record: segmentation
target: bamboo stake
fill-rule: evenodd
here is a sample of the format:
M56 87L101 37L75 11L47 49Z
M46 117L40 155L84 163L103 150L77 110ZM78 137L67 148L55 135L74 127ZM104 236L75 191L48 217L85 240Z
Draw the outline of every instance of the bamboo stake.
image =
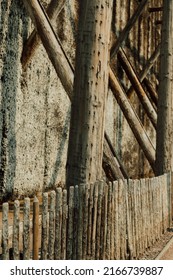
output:
M33 260L38 260L39 258L39 202L37 197L35 195L33 205Z
M51 191L50 194L50 201L49 218L49 235L48 248L48 252L49 258L50 260L54 260L54 254L55 238L55 203L56 195L55 191Z

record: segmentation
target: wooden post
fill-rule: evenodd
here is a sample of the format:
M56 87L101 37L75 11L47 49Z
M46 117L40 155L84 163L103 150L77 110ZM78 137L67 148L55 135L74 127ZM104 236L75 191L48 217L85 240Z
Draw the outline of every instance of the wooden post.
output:
M42 204L42 228L41 245L41 259L43 260L47 260L48 246L48 193L43 193Z
M61 188L57 188L56 191L56 204L55 221L55 260L60 260L61 258L62 242L61 238L62 222L62 190Z
M29 198L25 198L24 200L23 219L23 259L25 260L29 260L30 258L30 200Z
M73 240L74 222L74 188L72 185L69 189L69 193L68 198L69 199L68 206L68 222L67 229L68 227L67 236L67 260L72 260L73 256Z
M79 23L78 42L76 52L76 59L74 83L74 94L72 103L71 114L69 138L66 171L66 183L67 187L73 184L84 184L94 182L101 179L102 175L102 167L105 118L105 111L108 89L109 61L109 52L110 34L112 15L112 7L113 1L109 0L109 2L102 0L89 0L86 2L81 0L81 6L79 14Z
M64 260L66 259L66 244L67 246L66 242L67 226L67 191L68 190L64 189L62 195L62 226L61 235L62 243L61 247L62 245L61 252L61 259Z
M19 231L20 224L19 226L20 220L20 204L18 200L15 200L14 203L14 213L13 220L14 218L13 227L13 254L14 260L19 260Z
M9 207L8 203L3 203L2 208L2 250L3 260L9 260L9 253L8 242L9 238L8 234L9 236L8 229L8 221Z
M39 236L40 238L39 233L39 202L37 197L35 195L33 203L33 260L38 260L39 258Z
M49 258L50 260L54 260L54 253L55 237L55 198L56 196L55 191L51 191L50 194L50 198L49 221L49 233L48 250Z

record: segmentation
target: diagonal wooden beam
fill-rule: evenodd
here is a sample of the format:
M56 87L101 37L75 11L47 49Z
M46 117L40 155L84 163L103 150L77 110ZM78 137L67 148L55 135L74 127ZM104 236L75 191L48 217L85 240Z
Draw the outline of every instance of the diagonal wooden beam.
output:
M118 52L118 58L120 61L128 77L132 84L132 85L136 92L138 96L138 97L142 104L146 112L154 127L155 128L156 128L157 120L157 116L156 112L147 95L135 71L123 49L122 50L121 46Z
M41 42L41 41L36 29L35 28L25 43L22 53L21 60L22 65L23 69L25 69L38 48ZM51 0L51 1L48 6L47 11L46 9L47 14L51 20L52 21L54 21L57 17L63 8L65 4L66 0Z
M55 33L53 28L43 8L39 2L37 1L29 0L31 1L23 0L24 3L33 21L37 31L40 37L44 47L45 48L50 59L60 79L62 84L70 99L72 99L73 85L73 81L74 77L73 72L73 68L68 59L61 45L60 41Z
M116 55L119 49L122 44L127 38L129 34L130 31L139 17L142 13L146 4L147 4L148 0L142 0L138 6L136 10L129 20L128 22L124 28L121 32L120 35L116 41L113 45L111 49L111 59Z
M144 81L144 78L146 82L148 79L146 78L150 70L151 69L158 58L160 54L160 43L156 48L152 55L151 56L148 60L146 64L139 74L138 76L141 83L142 82ZM134 88L131 86L127 92L128 93L126 93L129 98L130 98L134 91ZM156 98L157 94L155 93L154 92L155 98L154 102L155 100L156 102L157 96Z
M125 117L135 136L135 137L144 153L150 164L154 172L155 168L155 149L144 128L138 117L132 107L123 89L120 85L117 78L116 77L111 69L110 70L109 78L110 80L110 86L115 97Z

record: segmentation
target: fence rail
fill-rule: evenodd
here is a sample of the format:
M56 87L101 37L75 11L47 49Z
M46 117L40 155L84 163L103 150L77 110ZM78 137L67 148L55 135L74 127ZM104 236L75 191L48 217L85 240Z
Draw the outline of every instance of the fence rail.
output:
M151 179L131 180L125 181L121 180L113 182L108 185L103 182L97 182L92 185L83 185L70 188L67 202L67 191L60 188L49 193L43 193L41 201L35 197L34 201L25 197L22 207L17 199L14 203L12 211L7 203L3 203L2 208L2 228L0 232L1 250L1 258L6 259L96 259L140 259L141 255L157 241L160 239L170 225L172 220L172 197L171 173Z

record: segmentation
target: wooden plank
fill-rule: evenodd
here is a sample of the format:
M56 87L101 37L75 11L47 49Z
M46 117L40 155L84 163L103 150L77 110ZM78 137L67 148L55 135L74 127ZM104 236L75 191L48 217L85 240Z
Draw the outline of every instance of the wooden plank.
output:
M7 202L2 204L2 254L3 260L9 260L9 250L8 246L9 238L8 226L9 226L8 222L9 206Z
M56 191L56 202L55 219L55 254L54 258L55 260L59 260L61 259L61 255L62 245L61 247L62 241L62 237L61 233L62 227L62 190L61 188L57 188Z
M72 260L73 258L73 233L74 227L73 223L74 219L74 188L72 185L69 189L69 194L68 211L68 222L67 229L68 227L67 242L67 260Z
M47 260L48 250L48 193L43 193L42 202L42 227L41 244L41 259L43 260Z
M29 260L30 258L30 200L29 198L25 198L24 201L23 218L23 259L25 260Z
M20 205L19 200L15 200L14 203L14 209L13 220L14 218L13 227L13 238L12 242L13 252L13 256L14 260L18 260L20 259L19 248L19 233L20 225L19 227L20 221Z
M39 236L40 238L39 233L39 201L37 197L35 195L33 203L33 260L38 260L39 258Z

